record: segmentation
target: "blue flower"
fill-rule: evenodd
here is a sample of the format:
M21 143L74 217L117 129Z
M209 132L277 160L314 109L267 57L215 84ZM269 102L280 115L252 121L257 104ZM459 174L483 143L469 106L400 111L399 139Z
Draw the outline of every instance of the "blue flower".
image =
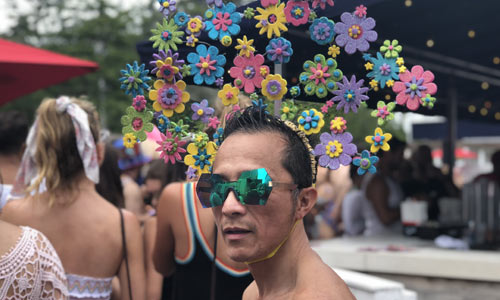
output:
M184 26L188 23L189 19L189 15L188 15L184 12L179 12L174 16L174 20L175 24L179 26L179 27L183 27Z
M204 82L208 85L213 85L217 77L222 77L224 73L224 68L222 67L226 64L226 59L223 55L219 55L219 50L214 46L207 47L202 44L197 46L196 51L188 54L187 59L190 64L191 70L191 74L194 74L194 78L193 80L195 84L200 85L204 83Z
M240 31L240 26L238 25L241 20L241 14L238 12L236 12L236 5L230 2L225 5L224 4L219 7L215 7L207 10L205 13L207 19L205 22L206 26L205 29L208 33L209 37L214 40L220 39L225 36L238 35Z
M264 104L262 99L257 99L259 100L252 100L252 105L257 108L261 111L264 111L265 113L269 113L266 109L268 106L268 104Z
M149 89L147 82L151 81L151 78L147 76L150 70L145 69L145 64L138 65L136 60L133 65L127 64L126 68L120 71L123 76L118 80L122 83L120 87L121 89L125 90L125 94L127 95L131 94L135 98L138 94L143 95L145 90Z
M376 169L375 164L379 161L378 157L374 155L370 155L370 152L367 150L363 150L361 154L361 157L355 157L353 160L353 165L358 166L358 170L357 171L358 175L362 175L366 173L367 171L371 173L372 174L376 173Z
M213 133L213 138L217 146L220 146L222 142L223 132L224 134L224 129L221 127L220 126L214 134Z
M266 47L267 56L268 60L272 61L272 62L281 64L284 63L288 63L293 52L292 45L289 41L281 37L272 39Z
M169 126L170 122L168 118L162 114L158 116L156 120L157 120L157 126L158 130L164 134L168 128L168 124Z
M325 45L330 43L333 39L335 35L335 23L331 20L325 17L320 17L322 18L315 19L309 28L310 32L311 39L320 45Z
M384 58L380 52L377 52L377 57L372 57L368 60L374 64L372 71L367 74L367 77L372 78L379 82L381 88L384 88L388 80L399 80L398 71L399 73L399 68L396 62L396 58Z
M195 166L199 166L201 168L199 169L204 169L205 165L206 165L210 166L211 164L210 159L212 155L208 154L207 153L207 149L198 149L198 153L197 155L193 155L193 157L195 160Z

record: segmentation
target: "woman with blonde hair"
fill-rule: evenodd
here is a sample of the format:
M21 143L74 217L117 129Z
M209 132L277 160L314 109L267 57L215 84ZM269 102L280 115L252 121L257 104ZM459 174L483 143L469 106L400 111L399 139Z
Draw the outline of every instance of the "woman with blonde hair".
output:
M96 192L95 185L99 180L99 166L104 157L104 144L99 141L99 119L95 108L90 102L63 97L43 101L37 111L37 116L27 138L26 148L13 192L24 192L24 198L9 202L4 208L2 219L13 224L29 226L39 230L50 240L62 261L68 280L69 299L111 299L111 279L117 274L121 287L121 299L145 299L145 277L141 231L137 218L130 212L119 210L103 198Z

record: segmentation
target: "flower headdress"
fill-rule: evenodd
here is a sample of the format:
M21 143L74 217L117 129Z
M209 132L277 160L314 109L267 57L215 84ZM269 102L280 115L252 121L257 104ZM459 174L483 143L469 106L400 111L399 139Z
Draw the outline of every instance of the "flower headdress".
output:
M401 55L402 47L397 40L386 40L374 54L367 52L378 37L375 20L367 15L367 8L361 4L352 12L344 12L337 21L324 17L317 17L317 12L334 5L333 0L288 0L261 0L257 10L249 7L241 14L233 3L219 0L207 0L208 8L203 16L191 16L183 12L177 12L174 0L159 0L164 19L152 31L153 47L158 50L150 63L154 68L151 72L135 63L122 70L121 87L127 95L134 97L126 115L122 118L123 130L128 147L142 141L155 126L150 126L152 121L161 132L158 149L166 163L183 162L189 166L189 176L193 177L210 171L224 130L206 99L192 100L185 81L190 76L196 85L207 85L219 88L218 99L225 106L233 106L233 112L239 109L239 95L247 94L254 105L265 111L271 102L276 114L298 133L311 154L311 163L335 170L341 165L353 164L358 167L358 174L375 173L379 150L388 151L392 135L376 127L373 135L365 137L370 149L361 151L354 143L344 115L356 112L370 100L368 92L388 88L397 94L395 102L376 101L376 109L371 114L381 126L392 120L394 107L399 104L415 111L421 105L429 108L433 107L437 90L432 73L417 65L408 70ZM298 85L291 86L279 72L271 73L269 62L275 66L287 63L297 50L286 36L290 26L308 26L310 38L314 42L325 47L325 51L305 58L302 73L297 74ZM343 73L339 65L341 48L349 55L362 54L369 81ZM243 17L253 22L255 30L269 40L264 53L258 53L256 42L240 27ZM295 102L303 95L315 97L324 103L321 108L312 105L300 111ZM220 43L225 47L234 47L238 55L231 58L220 52L214 43ZM307 135L320 134L320 143L311 148ZM179 46L193 49L186 57L180 57ZM206 126L215 129L212 142L203 130ZM208 33L209 40L200 42L202 30ZM180 117L190 108L190 120ZM187 135L192 141L183 149ZM224 81L224 72L229 74L230 81ZM180 153L188 152L182 161Z

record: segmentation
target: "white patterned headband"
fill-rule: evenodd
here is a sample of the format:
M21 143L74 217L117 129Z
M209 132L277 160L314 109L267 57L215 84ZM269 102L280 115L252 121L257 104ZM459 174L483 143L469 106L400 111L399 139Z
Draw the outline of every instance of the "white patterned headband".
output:
M59 112L66 112L70 115L75 131L77 148L82 161L86 177L97 184L99 181L99 168L95 142L91 132L88 120L88 115L81 107L74 103L66 96L61 96L56 101L56 110ZM26 147L13 191L16 194L23 194L25 187L30 185L33 179L37 176L38 172L34 159L36 151L36 136L38 129L39 121L37 117L29 132L26 142Z

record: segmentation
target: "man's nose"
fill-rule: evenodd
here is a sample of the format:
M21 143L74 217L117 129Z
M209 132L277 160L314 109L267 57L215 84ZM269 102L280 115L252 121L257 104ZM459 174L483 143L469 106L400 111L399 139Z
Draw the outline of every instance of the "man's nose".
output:
M222 211L223 215L229 216L242 215L246 213L246 209L244 205L240 202L236 195L236 192L232 189L230 189L223 204Z

